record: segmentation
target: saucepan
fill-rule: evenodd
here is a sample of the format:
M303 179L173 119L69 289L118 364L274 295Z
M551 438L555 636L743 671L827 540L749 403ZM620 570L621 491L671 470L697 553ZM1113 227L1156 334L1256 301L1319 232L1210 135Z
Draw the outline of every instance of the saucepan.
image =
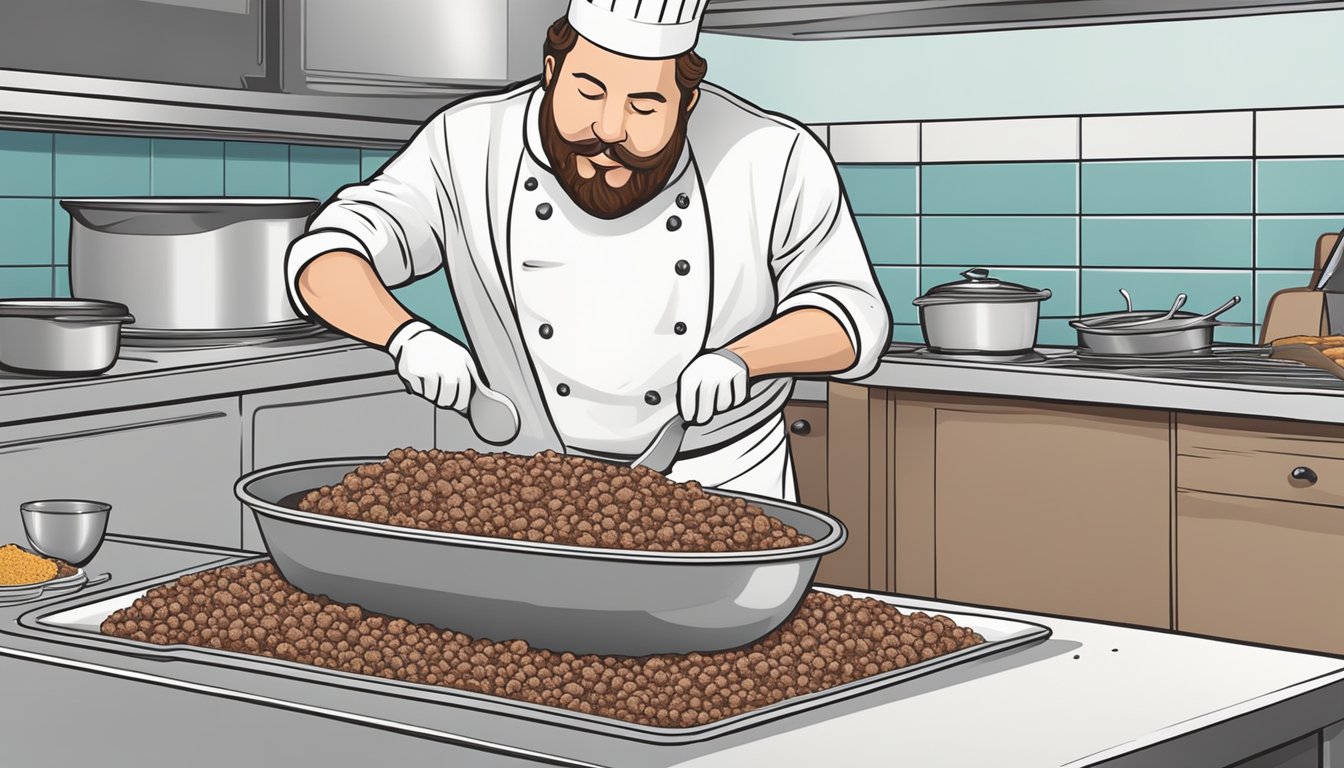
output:
M912 301L919 309L921 325L928 347L936 353L1019 354L1033 350L1037 338L1040 304L1051 297L1050 289L1038 289L994 279L985 268L975 268L962 273L964 280L936 286Z
M1120 289L1126 301L1126 311L1089 315L1069 323L1077 331L1080 347L1099 354L1122 355L1202 354L1212 350L1214 328L1221 325L1242 325L1220 322L1216 318L1241 302L1240 296L1235 296L1208 313L1180 312L1186 300L1185 293L1179 294L1169 310L1135 311L1127 291Z
M135 322L125 305L113 302L71 299L0 299L0 368L22 373L59 376L93 375L106 371L115 363L120 346L120 332L123 324Z

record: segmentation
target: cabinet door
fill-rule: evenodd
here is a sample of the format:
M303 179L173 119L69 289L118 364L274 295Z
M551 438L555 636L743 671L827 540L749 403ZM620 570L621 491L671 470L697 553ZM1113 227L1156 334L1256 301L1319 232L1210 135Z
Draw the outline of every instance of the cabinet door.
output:
M24 501L47 498L85 498L111 503L108 532L233 547L240 543L238 505L232 488L240 473L239 456L240 434L237 397L32 423L0 429L0 543L26 541L17 507Z
M1177 495L1177 628L1182 631L1339 654L1344 652L1344 612L1339 609L1338 586L1344 583L1344 511L1338 507L1229 496L1182 490Z
M1168 414L1133 410L967 403L938 405L935 417L934 475L936 591L939 598L1035 611L1170 628L1170 430Z
M355 458L381 456L398 447L432 448L435 444L435 406L418 396L408 393L396 375L243 396L243 461L248 470L284 463L329 458ZM262 543L251 513L243 514L243 545L250 549L261 549Z
M784 413L789 432L789 441L799 493L799 502L803 505L823 512L828 510L827 457L827 409L825 403L796 401L786 406Z

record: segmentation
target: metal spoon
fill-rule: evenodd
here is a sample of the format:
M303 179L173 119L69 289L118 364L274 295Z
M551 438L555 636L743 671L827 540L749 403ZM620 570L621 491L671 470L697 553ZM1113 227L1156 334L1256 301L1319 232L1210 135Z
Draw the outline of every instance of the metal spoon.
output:
M467 415L474 432L484 441L493 445L503 445L513 441L518 435L520 428L520 419L515 405L508 397L488 387L473 374L473 390L468 403Z
M1120 287L1119 291L1121 295L1122 295L1126 302L1126 312L1128 313L1133 311L1133 306L1131 298L1129 294L1126 289Z
M1179 293L1168 312L1164 315L1157 317L1125 322L1107 324L1107 328L1128 328L1163 322L1172 319L1178 310L1183 306L1188 298L1186 294Z

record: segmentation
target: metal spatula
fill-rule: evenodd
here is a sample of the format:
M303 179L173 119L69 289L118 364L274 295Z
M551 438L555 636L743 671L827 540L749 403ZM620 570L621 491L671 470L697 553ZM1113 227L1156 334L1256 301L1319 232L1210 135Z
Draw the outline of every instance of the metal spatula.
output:
M631 468L643 466L661 473L666 473L675 461L680 450L688 425L678 413L661 428L647 449L630 464Z

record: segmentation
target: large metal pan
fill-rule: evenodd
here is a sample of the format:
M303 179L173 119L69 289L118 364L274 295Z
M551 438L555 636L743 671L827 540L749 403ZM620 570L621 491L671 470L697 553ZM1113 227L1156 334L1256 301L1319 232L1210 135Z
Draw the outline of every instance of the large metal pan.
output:
M234 490L239 498L253 509L266 547L282 575L299 589L377 612L497 641L517 639L554 651L633 656L664 653L712 652L747 645L768 634L792 615L809 587L821 556L842 547L847 535L841 522L803 507L740 494L717 492L747 499L815 541L805 546L757 552L697 553L617 550L519 541L430 531L356 521L297 510L294 505L308 490L336 483L360 465L382 460L377 457L297 463L260 470L241 477Z

